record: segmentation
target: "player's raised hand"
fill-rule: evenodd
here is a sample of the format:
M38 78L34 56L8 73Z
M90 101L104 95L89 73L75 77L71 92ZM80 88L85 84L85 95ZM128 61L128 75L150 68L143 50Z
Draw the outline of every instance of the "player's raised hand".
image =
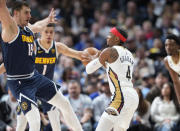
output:
M57 21L55 17L56 17L56 14L54 8L52 8L48 17L48 23L57 23Z

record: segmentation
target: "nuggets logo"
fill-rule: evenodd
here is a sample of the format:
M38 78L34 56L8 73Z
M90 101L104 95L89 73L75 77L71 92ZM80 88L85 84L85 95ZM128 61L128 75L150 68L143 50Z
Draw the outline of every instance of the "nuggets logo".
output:
M39 54L44 52L39 50L38 52Z
M20 108L19 104L16 109L16 112L19 113L21 108Z
M51 51L53 55L55 53L55 49L53 49Z
M31 43L35 41L34 40L33 36L28 36L22 35L22 41L25 42Z
M25 110L23 111L27 110L28 106L27 102L22 102L24 103L21 103L22 110Z

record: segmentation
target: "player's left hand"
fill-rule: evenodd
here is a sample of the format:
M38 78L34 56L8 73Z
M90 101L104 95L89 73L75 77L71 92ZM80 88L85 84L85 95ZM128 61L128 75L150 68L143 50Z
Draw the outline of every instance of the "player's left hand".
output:
M84 66L86 66L92 59L92 57L90 56L91 55L86 52L84 50L81 55L81 60Z
M48 23L57 23L57 21L55 17L56 17L55 11L54 8L52 8L48 17Z

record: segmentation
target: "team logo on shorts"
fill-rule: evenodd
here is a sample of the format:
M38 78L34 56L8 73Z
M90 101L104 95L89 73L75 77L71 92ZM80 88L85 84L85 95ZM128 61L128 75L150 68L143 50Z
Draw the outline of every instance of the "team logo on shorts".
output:
M26 111L24 110L27 110L28 106L27 102L24 102L21 104L22 110Z
M53 55L55 53L55 49L53 49L51 51Z
M16 112L19 113L21 108L20 108L19 104L16 109Z

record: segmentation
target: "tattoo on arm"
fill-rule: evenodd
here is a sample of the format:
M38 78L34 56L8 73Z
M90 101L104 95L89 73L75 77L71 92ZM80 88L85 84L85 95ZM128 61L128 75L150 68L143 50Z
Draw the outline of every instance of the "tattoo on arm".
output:
M109 51L109 55L108 62L111 63L117 60L118 56L119 56L117 50L114 48L110 48Z

